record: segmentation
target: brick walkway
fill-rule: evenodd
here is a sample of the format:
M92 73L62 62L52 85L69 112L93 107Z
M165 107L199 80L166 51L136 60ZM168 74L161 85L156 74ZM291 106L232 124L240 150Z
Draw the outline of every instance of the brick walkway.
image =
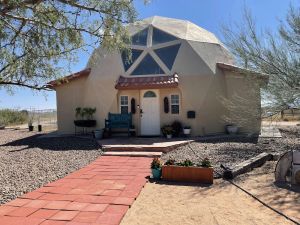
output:
M12 201L0 206L0 225L35 225L39 224L44 225L103 225L119 224L125 214L136 198L147 181L146 177L150 175L150 168L151 158L135 157L102 156L92 163L85 167L77 171L70 174L64 178L48 184L32 192L26 194Z

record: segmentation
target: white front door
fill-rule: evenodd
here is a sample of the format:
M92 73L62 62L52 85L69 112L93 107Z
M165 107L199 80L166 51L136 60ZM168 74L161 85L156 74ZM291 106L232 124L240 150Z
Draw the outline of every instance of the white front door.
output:
M160 135L160 115L159 98L159 94L158 90L142 90L141 93L141 135L149 136L154 135Z

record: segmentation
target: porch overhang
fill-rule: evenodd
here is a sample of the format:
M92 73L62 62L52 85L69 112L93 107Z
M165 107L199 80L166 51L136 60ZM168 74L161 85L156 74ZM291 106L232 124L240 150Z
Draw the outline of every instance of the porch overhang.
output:
M128 77L120 76L117 81L115 87L116 89L120 90L124 90L145 89L154 89L169 88L173 88L178 87L178 76L179 75L176 74L172 75L166 76L136 77Z

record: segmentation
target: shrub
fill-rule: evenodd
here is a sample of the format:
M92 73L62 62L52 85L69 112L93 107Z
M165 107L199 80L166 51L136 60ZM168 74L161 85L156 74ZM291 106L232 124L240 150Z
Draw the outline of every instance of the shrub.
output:
M182 124L178 121L174 121L171 126L172 126L174 132L173 133L175 137L178 137L180 134L182 130Z
M186 159L186 160L177 164L177 165L182 166L189 167L190 166L194 166L194 163L190 160Z
M158 158L154 158L151 164L151 169L158 169L162 167L162 163L160 159Z
M209 159L208 158L204 158L201 163L201 166L204 167L211 167L211 163Z
M173 159L168 159L165 163L165 165L175 165L175 162L177 162Z
M28 112L25 110L20 111L16 110L6 109L1 109L0 112L0 124L5 125L17 125L26 123L28 119Z
M163 126L161 129L162 133L164 136L168 135L172 135L174 132L173 128L171 127L173 126L167 125Z

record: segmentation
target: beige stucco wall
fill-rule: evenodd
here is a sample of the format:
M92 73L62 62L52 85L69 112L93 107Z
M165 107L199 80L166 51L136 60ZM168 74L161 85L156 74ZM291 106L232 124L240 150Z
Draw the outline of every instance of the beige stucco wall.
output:
M84 90L86 79L87 78L80 78L82 79L75 80L66 84L56 87L57 114L58 131L61 133L70 133L74 132L74 127L75 111L76 107L80 107L83 103Z
M255 80L249 80L243 75L237 74L225 73L220 70L216 69L216 62L220 61L231 62L230 58L219 45L212 44L208 45L200 44L195 44L200 53L202 48L206 52L201 58L193 48L191 48L188 42L182 41L181 46L173 66L171 73L178 73L179 79L179 84L178 88L159 90L160 102L160 117L161 125L169 124L178 119L184 125L191 125L193 136L221 133L225 131L224 126L229 123L233 123L237 124L241 127L240 131L250 133L258 133L260 129L260 97L259 86L253 84ZM96 107L97 109L95 116L97 123L97 128L104 128L104 120L109 112L119 113L119 95L129 95L129 103L131 98L135 98L136 104L140 104L140 90L127 90L119 91L114 88L116 81L120 75L124 75L124 69L119 52L108 52L98 48L89 61L89 65L92 69L90 75L86 78L82 78L57 87L58 130L62 133L70 133L74 132L73 120L75 119L75 107ZM180 114L178 115L163 112L163 98L176 93L180 94ZM138 112L133 116L133 123L137 128L138 135L140 132L140 116ZM187 119L187 112L190 110L196 111L196 119ZM228 106L228 102L240 107L233 108ZM237 113L240 117L242 121L237 121ZM213 56L218 54L218 58Z

